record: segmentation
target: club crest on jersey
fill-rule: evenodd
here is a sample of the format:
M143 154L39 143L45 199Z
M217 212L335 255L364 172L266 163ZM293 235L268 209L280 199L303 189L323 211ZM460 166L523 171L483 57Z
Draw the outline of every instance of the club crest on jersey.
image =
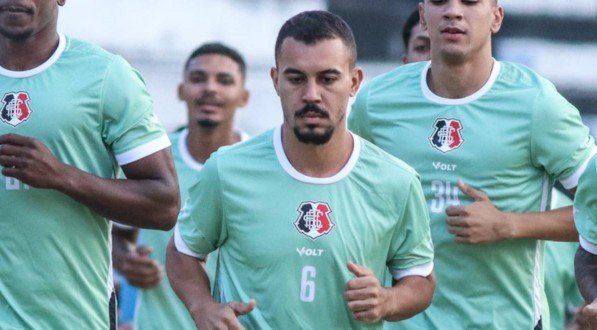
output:
M431 145L435 148L445 153L453 150L461 146L464 141L460 132L462 128L460 121L456 119L452 119L438 118L433 125L434 131L429 138Z
M330 232L335 225L329 216L332 211L327 203L323 202L302 202L297 210L299 212L299 216L294 223L295 228L302 234L307 236L314 240L315 239Z
M28 103L29 95L25 92L7 92L2 98L2 107L0 111L0 119L4 122L14 127L15 127L25 121L29 118L31 114L31 110Z

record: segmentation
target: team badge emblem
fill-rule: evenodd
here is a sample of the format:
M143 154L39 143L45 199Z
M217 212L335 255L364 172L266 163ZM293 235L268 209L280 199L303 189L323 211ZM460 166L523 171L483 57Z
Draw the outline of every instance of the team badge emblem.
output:
M323 202L302 202L297 210L300 214L296 221L294 223L295 228L302 234L307 236L314 240L315 239L330 232L335 225L328 215L332 212L328 204Z
M15 127L25 121L30 117L31 110L28 104L29 96L26 92L9 92L4 95L2 99L3 104L0 113L0 119L4 122L14 127Z
M429 138L431 145L435 148L445 153L453 150L461 146L464 141L460 132L462 128L462 126L459 120L453 119L438 118L433 125L434 131Z

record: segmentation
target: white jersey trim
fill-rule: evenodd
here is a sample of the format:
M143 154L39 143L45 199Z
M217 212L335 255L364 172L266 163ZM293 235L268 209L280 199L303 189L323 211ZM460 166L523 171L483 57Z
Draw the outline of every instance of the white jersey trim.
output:
M38 66L34 68L28 70L22 71L14 71L6 69L0 66L0 75L6 76L12 78L25 78L33 76L42 72L46 70L58 60L64 51L66 47L66 37L61 33L59 33L59 41L57 49L54 52L45 62Z
M399 280L405 277L410 276L420 276L425 277L429 276L432 272L434 267L433 261L428 263L403 270L394 270L391 272L394 279Z
M585 239L580 235L579 236L579 242L581 247L588 252L594 255L597 255L597 245L591 243Z
M204 255L200 255L193 252L184 241L180 233L180 231L178 225L176 225L174 229L174 241L177 251L186 255L202 260L206 260L206 256Z
M186 141L189 133L188 128L186 128L180 132L179 138L177 146L182 159L185 164L194 170L199 171L203 168L204 164L197 161L191 154L188 148ZM246 132L240 131L236 131L240 136L240 142L246 141L251 138Z
M422 71L421 76L421 88L424 96L429 100L433 102L445 105L463 105L474 101L485 95L490 90L497 78L501 69L501 63L493 58L493 67L489 78L485 84L476 92L466 97L457 99L445 98L437 95L431 91L427 83L427 75L432 63L429 61Z
M569 190L575 188L578 184L579 179L586 169L590 160L597 154L597 147L593 147L593 149L591 153L583 163L574 174L569 177L565 179L560 180L560 182L564 187L565 188Z
M351 132L350 133L354 141L352 153L344 167L339 172L332 176L321 178L308 176L301 173L295 169L289 161L284 151L282 143L282 126L275 127L273 134L273 141L275 152L279 162L283 168L290 176L299 181L314 184L332 184L338 182L349 174L357 163L360 154L361 146L360 139Z
M193 158L189 150L186 142L188 135L188 129L184 129L180 134L178 144L178 149L182 159L185 164L194 170L199 171L203 168L204 164L197 161Z
M117 155L115 155L117 161L119 165L125 165L133 162L143 158L161 150L171 146L171 143L167 135L163 135L158 138L136 147L132 149Z

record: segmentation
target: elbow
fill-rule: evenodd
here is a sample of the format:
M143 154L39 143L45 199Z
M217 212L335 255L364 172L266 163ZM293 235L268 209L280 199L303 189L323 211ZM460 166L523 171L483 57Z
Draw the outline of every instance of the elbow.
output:
M177 221L178 214L180 210L180 195L177 189L174 194L171 194L169 200L165 203L164 203L163 207L160 212L160 217L161 221L159 221L157 229L167 231L172 229L175 225Z

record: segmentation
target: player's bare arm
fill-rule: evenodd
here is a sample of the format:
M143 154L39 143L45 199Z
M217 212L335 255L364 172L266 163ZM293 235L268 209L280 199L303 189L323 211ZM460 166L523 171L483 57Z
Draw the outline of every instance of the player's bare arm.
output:
M174 244L174 240L170 239L167 249L166 266L168 278L174 291L185 305L189 311L198 329L245 329L236 318L240 315L244 315L252 311L256 307L256 303L253 299L247 303L243 303L234 301L224 304L217 303L210 295L210 281L204 268L205 263L196 258L178 252Z
M138 228L123 228L119 226L114 226L112 230L112 257L114 268L118 270L127 280L131 285L145 289L157 286L162 280L164 276L164 271L163 266L157 261L151 258L152 248L145 246L140 246L136 244L136 238L138 234Z
M43 143L34 138L15 134L0 135L0 163L3 175L17 179L31 187L57 190L85 205L100 215L120 222L138 227L162 229L171 229L175 223L180 204L178 186L169 147L122 167L127 177L127 180L104 179L77 169L58 160Z
M579 247L575 256L575 274L578 286L579 289L585 301L590 302L597 300L597 256L587 251L581 247Z
M560 241L576 241L578 237L573 220L572 207L566 207L545 212L513 213L503 212L497 209L486 194L482 191L473 188L460 180L458 186L464 194L474 200L473 204L451 206L446 209L446 222L448 226L448 231L454 235L457 242L467 244L483 244L512 239L536 239Z
M418 276L408 276L394 283L393 287L383 287L373 272L365 267L349 262L346 267L357 277L347 282L344 296L350 310L355 319L363 322L374 323L381 320L392 321L400 321L411 317L421 312L430 305L435 287L435 282L433 274L426 277Z

